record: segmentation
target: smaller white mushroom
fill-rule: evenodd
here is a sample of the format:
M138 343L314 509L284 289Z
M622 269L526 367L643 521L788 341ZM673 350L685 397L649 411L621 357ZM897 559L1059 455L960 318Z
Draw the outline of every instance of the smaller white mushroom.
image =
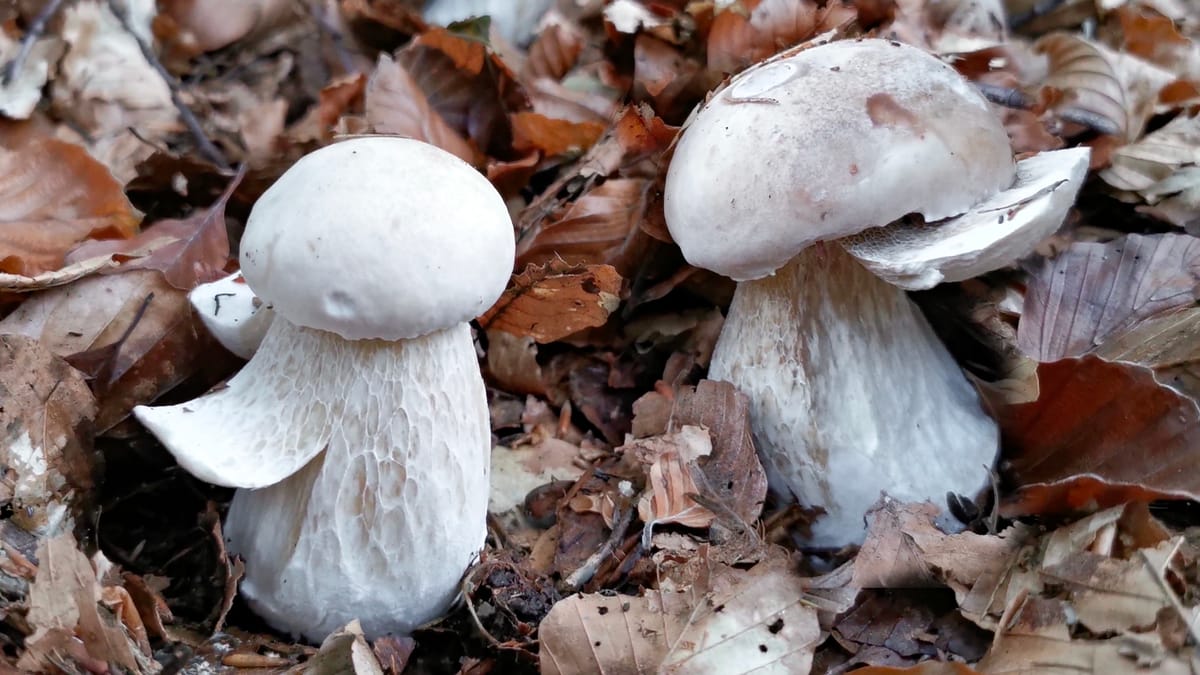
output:
M239 270L215 281L198 285L188 295L189 301L208 330L223 347L243 359L249 360L257 350L274 318L274 312L261 301L250 288Z
M135 408L136 416L190 472L207 481L237 488L225 525L230 550L246 560L241 596L273 626L316 642L356 618L368 636L408 632L446 611L456 595L460 578L483 545L486 530L490 437L486 397L468 322L493 303L507 283L514 257L513 227L502 198L481 174L454 156L426 143L393 137L365 137L334 144L307 155L290 168L255 204L241 243L241 267L249 286L276 314L251 361L221 389L180 406Z

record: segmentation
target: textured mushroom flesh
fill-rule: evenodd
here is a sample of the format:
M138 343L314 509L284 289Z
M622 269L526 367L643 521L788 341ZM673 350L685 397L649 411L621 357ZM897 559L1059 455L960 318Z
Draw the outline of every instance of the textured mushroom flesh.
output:
M865 531L864 514L884 492L901 501L932 500L941 505L948 490L971 495L983 487L998 449L998 429L982 408L977 393L905 292L873 276L835 243L807 249L772 277L739 284L713 357L709 378L731 382L750 397L754 437L774 491L793 495L802 505L824 509L812 526L811 546L835 547L860 541Z
M1031 253L1036 245L1060 228L1086 177L1090 153L1088 147L1040 153L1018 163L1016 180L1013 186L973 206L968 212L947 220L928 224L896 223L880 228L873 228L840 240L847 250L876 275L906 290L924 290L944 282L962 281L1009 265Z
M188 295L189 301L207 329L221 345L234 354L249 361L257 350L274 316L274 312L258 298L243 279L239 271L215 281L198 285Z
M241 555L247 565L240 591L253 610L277 628L315 641L357 618L370 638L389 632L403 634L446 611L456 594L460 578L482 547L485 535L489 477L490 432L484 385L478 368L469 327L466 323L404 342L352 343L325 332L296 327L278 318L259 356L288 347L307 380L336 376L340 385L327 406L302 390L293 392L295 417L263 421L263 399L224 398L226 422L208 436L211 448L219 447L232 419L255 419L262 434L281 441L289 426L314 421L309 431L323 449L297 472L275 485L236 493L224 526L230 552Z
M1008 137L984 98L951 67L917 48L882 40L840 40L747 69L701 107L681 134L666 178L664 209L670 231L689 263L741 281L767 276L812 242L835 239L918 212L928 221L955 216L1012 183L1014 169Z

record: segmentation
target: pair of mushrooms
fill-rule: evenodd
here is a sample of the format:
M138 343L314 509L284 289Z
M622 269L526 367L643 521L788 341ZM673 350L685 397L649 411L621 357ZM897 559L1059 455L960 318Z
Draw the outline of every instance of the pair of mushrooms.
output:
M973 388L904 291L967 278L1008 264L1059 226L1087 171L1087 150L1052 151L1014 164L1005 132L984 99L951 68L919 49L879 40L841 41L764 62L742 73L697 110L679 139L667 178L665 205L668 227L689 262L740 281L713 359L710 378L728 380L749 394L755 437L774 489L826 512L814 525L810 544L834 547L862 539L864 513L884 491L901 500L941 499L947 491L973 492L983 485L998 448L998 433ZM396 138L364 138L319 149L294 165L255 205L241 245L245 282L198 289L192 298L219 340L251 361L225 388L183 405L134 410L187 470L210 482L238 487L225 526L231 549L247 560L242 594L273 626L317 640L356 617L370 636L408 631L445 610L485 536L489 440L486 401L467 322L492 303L505 286L514 254L512 224L495 189L469 166L431 146ZM931 225L895 223L908 214L921 214Z

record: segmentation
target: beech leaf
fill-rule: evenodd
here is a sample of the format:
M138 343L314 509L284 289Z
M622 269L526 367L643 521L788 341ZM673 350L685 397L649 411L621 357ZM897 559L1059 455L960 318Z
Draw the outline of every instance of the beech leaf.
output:
M489 329L501 330L519 336L528 336L540 343L552 342L587 328L603 325L619 305L622 281L615 269L607 265L572 266L557 260L539 267L531 265L511 280L509 286L493 306L479 318L480 325Z

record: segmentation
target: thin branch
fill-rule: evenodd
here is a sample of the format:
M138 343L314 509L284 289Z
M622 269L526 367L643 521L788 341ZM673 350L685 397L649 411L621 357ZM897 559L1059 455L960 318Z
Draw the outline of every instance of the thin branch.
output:
M574 593L584 586L598 571L603 562L611 555L623 538L631 523L636 508L631 500L622 499L621 503L617 504L612 531L607 541L577 569L568 576L562 583L564 594Z
M50 0L41 9L27 29L21 41L19 50L13 60L4 66L3 73L0 83L4 86L9 85L21 68L31 52L34 44L43 34L50 20L62 4L64 0Z
M125 13L115 0L107 0L107 6L138 45L144 57L166 83L168 87L172 101L197 144L199 151L203 157L223 170L232 169L221 152L205 134L199 121L180 96L178 82L164 67L151 47L133 30Z

